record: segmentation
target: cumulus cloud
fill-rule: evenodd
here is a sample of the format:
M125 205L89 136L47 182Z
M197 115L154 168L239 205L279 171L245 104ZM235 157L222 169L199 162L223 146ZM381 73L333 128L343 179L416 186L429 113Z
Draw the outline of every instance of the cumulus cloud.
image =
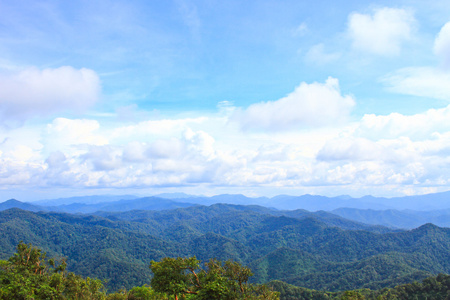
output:
M53 152L58 150L65 151L74 151L79 152L78 145L103 145L108 144L108 139L99 133L100 125L97 120L79 119L56 118L52 123L48 124L42 134L42 141L45 146L45 149L49 149Z
M75 69L69 66L65 66L60 68L40 70L36 68L29 68L19 72L0 75L0 115L3 120L16 120L21 121L34 116L41 116L60 111L71 110L81 111L94 104L98 99L100 91L100 83L99 78L93 70L83 68L81 69Z
M450 105L440 109L431 109L419 114L411 115L405 115L397 113L392 113L388 115L382 115L368 114L363 116L355 131L355 135L373 140L382 139L397 139L401 137L407 137L413 140L422 140L430 137L437 133L441 133L450 132L450 109Z
M89 147L89 151L87 153L80 156L83 160L92 162L94 171L105 171L114 170L120 168L122 163L121 156L122 152L114 147L107 145L101 146L93 146Z
M196 118L172 119L152 120L148 120L126 126L119 126L112 131L111 138L118 142L131 141L139 140L140 141L146 142L150 141L156 137L158 138L178 135L181 132L192 126L203 125L208 121L208 117L200 117Z
M317 153L317 161L316 168L323 167L325 171L321 173L319 182L326 182L332 184L351 184L357 186L365 186L382 185L386 190L389 186L407 190L409 188L417 190L429 187L444 187L450 182L445 174L450 170L450 158L448 154L450 147L450 125L447 121L450 117L450 106L440 109L431 109L422 113L408 116L397 113L393 113L389 115L366 115L348 132L326 142Z
M441 29L435 40L434 45L434 53L441 59L442 63L445 68L450 68L450 22L447 22Z
M450 184L447 174L450 170L450 125L447 121L450 116L450 104L448 108L429 110L420 114L409 116L399 114L381 115L366 115L360 120L332 130L324 127L305 130L274 132L243 132L237 128L224 139L220 132L204 126L202 130L197 130L179 120L184 126L172 126L177 120L172 122L170 136L151 137L129 141L119 136L111 137L119 132L111 128L106 130L96 121L58 118L46 127L33 132L41 135L42 147L31 143L27 146L12 135L0 145L0 182L5 187L13 186L123 188L187 187L192 186L252 189L281 187L285 189L300 187L305 192L330 190L340 193L353 189L371 191L406 188L418 190L430 187L444 188ZM24 131L26 126L13 131ZM122 124L114 124L119 129Z
M380 146L372 141L366 139L360 138L342 138L328 141L321 150L317 153L317 159L323 161L332 161L349 160L353 161L368 160L376 160L380 158L380 154L382 150Z
M323 83L316 83L308 84L304 82L299 85L294 91L285 97L275 101L263 102L254 104L243 110L236 111L232 119L239 121L243 129L254 129L279 130L295 128L303 126L322 126L336 124L346 120L355 103L354 99L348 95L343 96L340 92L338 80L330 77Z
M179 132L179 138L156 139L149 143L136 141L125 144L95 144L89 139L85 140L81 139L65 148L65 152L61 151L52 152L44 162L47 168L45 180L52 184L65 185L70 179L77 185L104 187L129 187L152 186L181 186L196 183L212 182L217 172L222 173L230 168L226 166L234 161L227 156L223 159L217 155L217 151L214 146L214 139L207 133L203 131L195 131L189 128L183 132ZM87 123L88 130L87 135L92 137L96 127L94 123ZM80 142L91 142L80 146ZM55 138L62 139L60 135ZM58 128L65 126L54 126Z
M400 54L402 44L412 38L412 33L414 26L415 20L412 12L404 9L388 8L376 9L372 15L368 14L353 13L349 16L347 32L352 41L352 45L355 49L378 55L385 55L390 56Z
M179 139L172 138L170 139L160 139L153 142L148 148L146 152L149 157L156 158L174 158L179 157L183 154L185 146Z
M146 153L147 149L147 145L144 143L136 141L133 141L124 146L123 153L122 152L124 162L129 163L136 163L145 161L147 157Z
M411 67L409 68L404 68L396 71L381 78L381 80L387 87L389 91L409 95L441 99L450 101L450 73L437 68L427 67Z

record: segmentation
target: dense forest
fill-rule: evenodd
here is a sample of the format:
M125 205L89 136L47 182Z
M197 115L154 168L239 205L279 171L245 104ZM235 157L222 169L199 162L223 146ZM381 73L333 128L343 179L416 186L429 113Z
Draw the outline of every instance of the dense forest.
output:
M65 259L48 258L39 248L21 243L17 247L17 252L7 260L0 261L0 299L8 300L35 299L61 299L136 300L205 299L221 299L225 300L240 299L254 300L301 299L426 299L432 300L450 299L450 276L442 274L424 279L422 283L416 282L378 290L363 289L338 292L319 291L293 286L280 281L273 281L266 285L258 285L249 283L249 278L253 275L250 269L230 260L224 262L214 259L203 264L194 257L186 258L164 258L158 262L152 260L149 267L153 273L149 285L133 287L129 290L124 289L111 293L107 293L102 281L96 279L84 278L66 270L67 264Z
M150 265L153 275L151 282L151 286L133 287L130 291L124 290L107 295L102 282L98 279L84 278L66 270L67 262L63 259L57 260L53 258L47 259L45 253L33 246L20 243L15 254L6 261L0 261L0 299L91 299L190 299L194 300L219 299L261 299L274 300L279 299L279 293L264 285L249 284L248 279L252 274L250 269L232 261L223 262L216 260L211 260L202 267L196 258L164 258L160 262L152 261Z
M277 280L300 287L334 292L367 288L372 289L392 288L399 285L421 280L440 273L450 274L450 229L428 224L409 231L392 230L385 227L364 225L322 212L310 213L303 210L273 213L262 207L217 204L210 206L195 206L162 211L99 212L93 215L25 211L18 209L11 209L0 212L0 259L8 259L16 250L17 244L21 241L35 245L53 257L67 258L67 270L82 276L106 280L105 287L109 291L117 291L147 284L152 272L148 267L151 261L160 261L166 257L195 257L204 263L214 258L223 261L231 260L249 267L255 275L250 278L251 283L260 284Z

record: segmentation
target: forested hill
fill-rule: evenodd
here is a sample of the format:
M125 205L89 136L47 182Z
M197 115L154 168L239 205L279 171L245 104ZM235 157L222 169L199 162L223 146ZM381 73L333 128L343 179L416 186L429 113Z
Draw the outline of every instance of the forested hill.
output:
M387 209L385 205L383 210L352 208L350 207L379 207L369 204L375 199L379 200L384 203L386 199L382 201L378 198L368 197L357 199L346 197L339 197L329 198L321 196L304 195L299 197L287 196L277 196L273 198L249 198L242 195L219 195L211 197L197 197L186 195L175 194L169 199L156 196L140 198L128 195L118 196L91 196L46 200L29 203L11 199L0 203L0 211L12 208L18 208L37 212L44 211L75 213L120 212L135 210L146 210L159 211L203 205L210 205L221 203L234 204L235 208L241 207L245 210L252 210L278 216L283 215L296 218L308 216L312 216L332 225L347 229L355 229L374 230L368 226L363 229L361 223L403 229L412 229L427 223L432 223L441 227L450 227L450 212L449 193L440 193L413 197L403 197L392 200L397 206L411 200L415 205L403 205L409 209L405 210ZM420 211L411 209L411 207L422 208L427 207L425 203L434 203L431 207L437 207L437 203L442 203L442 208L435 210ZM261 205L244 205L235 203L258 203ZM284 207L289 207L296 210L279 210ZM305 211L305 208L310 209L316 212ZM319 209L332 210L326 211Z
M53 256L67 256L69 269L80 275L108 279L107 287L114 290L124 287L128 288L149 282L150 274L148 267L151 260L158 260L167 256L195 256L203 262L215 257L221 260L231 259L250 266L255 274L254 279L257 283L278 280L304 287L334 291L368 287L372 288L389 287L422 279L432 274L450 273L450 229L442 228L429 224L410 231L392 232L364 225L358 229L354 221L346 225L344 219L325 216L296 213L276 215L268 213L263 208L225 205L198 206L158 212L150 211L135 211L120 213L104 213L100 216L59 213L38 213L16 209L0 212L0 258L5 259L13 254L16 246L21 240L39 247ZM335 226L341 224L341 228Z

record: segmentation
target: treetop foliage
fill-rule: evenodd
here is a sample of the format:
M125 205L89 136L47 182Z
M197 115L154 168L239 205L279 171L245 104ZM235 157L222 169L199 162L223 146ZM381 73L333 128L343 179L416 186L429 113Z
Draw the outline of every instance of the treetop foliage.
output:
M7 260L0 260L0 300L9 300L73 299L82 300L169 300L184 299L188 300L209 299L221 299L274 300L278 299L287 300L328 300L332 299L347 300L403 300L416 299L439 300L450 300L450 275L440 274L434 277L429 277L422 281L399 285L393 288L386 288L375 290L366 289L350 290L339 292L327 292L298 287L279 281L273 281L266 285L256 285L248 282L253 273L249 268L231 260L223 261L212 259L202 264L197 258L193 257L162 258L159 262L153 260L149 266L154 275L151 281L151 285L135 286L128 291L124 289L108 295L102 281L97 279L85 278L67 271L65 259L47 259L46 254L36 247L21 242L17 247L17 252Z
M238 262L228 261L223 262L215 259L205 262L202 268L200 261L194 257L186 258L179 258L164 258L160 262L152 261L150 267L155 276L151 279L151 284L155 291L174 296L176 300L180 297L191 299L221 299L225 300L240 299L279 299L278 293L272 291L267 287L263 285L254 285L248 283L249 278L253 275L250 269L241 265Z
M103 299L105 294L102 282L96 279L86 278L65 271L66 267L66 263L64 259L57 260L53 259L46 259L46 254L34 246L25 244L21 242L17 247L17 252L6 261L0 261L0 299L13 299L17 300L26 299Z
M0 299L9 300L48 299L107 300L120 299L140 300L167 299L222 299L226 300L239 299L259 299L274 300L279 299L278 293L265 286L249 284L248 279L252 274L249 268L241 266L239 263L231 261L222 262L218 260L210 260L201 269L201 262L194 257L186 258L164 258L160 262L152 261L150 267L154 275L151 281L151 286L134 287L129 291L124 290L107 295L102 281L97 279L85 278L65 270L67 265L64 259L46 259L46 253L31 245L21 242L17 247L17 252L6 261L0 261Z

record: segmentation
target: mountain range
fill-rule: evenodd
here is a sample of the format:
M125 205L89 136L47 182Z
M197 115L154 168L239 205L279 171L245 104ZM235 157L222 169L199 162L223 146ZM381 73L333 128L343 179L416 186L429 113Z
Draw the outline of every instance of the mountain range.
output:
M253 280L258 283L283 281L288 284L318 290L338 291L362 288L378 289L408 283L441 273L450 273L450 227L449 192L429 195L391 199L366 197L356 199L346 196L332 198L312 195L251 198L241 195L194 196L183 194L163 194L151 197L121 196L93 196L42 200L28 203L12 199L0 203L0 259L6 259L14 253L15 246L21 241L40 247L51 256L67 257L69 269L80 275L108 279L107 286L111 291L146 284L151 276L148 266L151 260L158 260L168 256L195 256L203 262L213 258L224 260L230 259L249 266L255 275Z
M181 208L162 210L136 210L117 212L96 212L92 214L72 214L60 212L35 212L12 208L0 212L0 260L9 257L14 251L14 247L21 241L38 246L53 256L68 257L69 269L80 275L108 279L107 285L110 291L148 283L151 275L148 266L151 260L159 260L166 256L195 256L202 261L217 258L223 260L231 259L252 267L255 282L266 282L272 280L281 280L287 283L314 289L335 291L365 287L376 288L389 287L421 279L434 274L450 272L450 229L427 224L412 230L396 230L385 227L368 225L348 220L327 212L310 212L303 210L283 211L257 206L215 204L210 206L198 205Z
M188 195L183 193L161 194L149 197L138 197L130 195L102 196L91 196L51 199L29 202L22 202L12 199L0 203L0 211L14 207L32 211L49 211L73 213L94 213L99 211L116 212L134 210L162 210L186 207L198 205L210 205L218 203L241 205L251 205L264 207L266 213L291 215L293 210L297 215L301 210L308 211L315 211L319 213L326 211L333 214L335 218L339 217L358 222L373 225L380 225L392 228L412 229L424 224L429 223L444 227L450 227L450 192L446 192L417 196L413 196L394 198L378 198L370 196L359 198L352 198L348 196L331 197L309 195L297 196L291 196L281 195L270 198L264 197L252 198L241 195L234 195L226 194L209 197Z
M340 208L351 208L362 209L385 210L391 209L398 210L405 210L424 211L450 209L450 191L446 192L436 193L422 195L386 198L382 197L366 196L359 198L355 198L343 195L343 196L330 197L308 194L300 196L280 195L269 198L265 197L252 198L239 194L224 194L208 197L191 195L183 193L165 193L156 195L149 197L141 197L130 195L95 195L53 199L38 200L29 202L34 205L49 206L54 207L76 203L94 205L109 202L113 203L123 200L129 200L141 198L154 198L170 200L176 202L206 205L221 203L247 205L258 205L283 210L304 209L310 211L326 210L328 211Z

